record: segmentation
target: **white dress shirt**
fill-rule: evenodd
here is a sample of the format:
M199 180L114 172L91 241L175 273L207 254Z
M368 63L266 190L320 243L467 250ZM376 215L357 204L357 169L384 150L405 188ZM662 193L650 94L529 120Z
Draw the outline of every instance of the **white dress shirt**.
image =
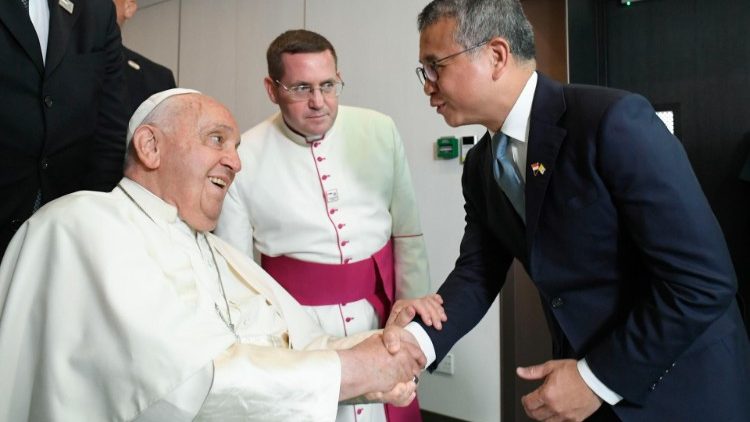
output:
M48 43L49 25L49 8L47 0L29 0L28 4L29 8L29 16L37 34L38 40L40 45L43 61L46 62L46 52Z

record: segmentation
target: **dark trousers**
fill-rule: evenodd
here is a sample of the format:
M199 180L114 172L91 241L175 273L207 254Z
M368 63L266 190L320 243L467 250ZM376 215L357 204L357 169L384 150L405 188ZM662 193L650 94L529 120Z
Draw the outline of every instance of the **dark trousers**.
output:
M617 422L621 420L617 416L612 409L610 405L603 403L597 411L588 418L587 417L586 422Z

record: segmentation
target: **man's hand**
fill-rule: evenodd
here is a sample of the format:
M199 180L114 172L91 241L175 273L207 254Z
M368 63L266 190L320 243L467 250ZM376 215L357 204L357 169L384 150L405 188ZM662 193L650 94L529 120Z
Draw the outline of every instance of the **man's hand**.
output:
M417 383L413 380L412 381L397 384L391 391L387 392L368 393L364 396L368 402L376 402L389 403L397 407L404 407L410 404L416 396Z
M418 350L420 350L421 357L418 359L423 368L426 363L426 358L422 352L419 344L414 336L408 331L395 324L393 324L384 328L382 335L384 344L386 348L390 353L395 354L400 351L402 342L411 344Z
M578 372L576 360L566 359L568 360L551 360L539 365L517 368L517 376L527 380L535 380L544 379L544 383L537 389L522 397L522 404L527 415L534 420L555 421L582 421L596 411L603 402L587 385Z
M419 347L419 345L413 335L403 329L414 317L418 312L424 323L433 326L438 330L442 329L442 322L446 321L447 317L442 306L443 301L440 295L436 294L432 294L419 299L399 300L395 302L383 332L384 343L389 352L396 353L400 350L400 344L402 340L407 341Z
M389 352L384 345L382 335L378 334L370 337L350 349L338 351L341 362L341 380L340 401L368 393L381 392L392 392L398 383L409 383L420 373L425 362L425 358L418 346L405 341L400 344L400 350L395 353ZM394 391L395 397L388 400L401 401L406 400L405 390Z
M442 322L446 322L447 318L444 310L442 297L438 294L432 294L416 299L402 299L398 300L393 304L391 312L385 326L395 324L404 327L414 318L415 314L420 316L425 325L432 326L438 330L442 329Z

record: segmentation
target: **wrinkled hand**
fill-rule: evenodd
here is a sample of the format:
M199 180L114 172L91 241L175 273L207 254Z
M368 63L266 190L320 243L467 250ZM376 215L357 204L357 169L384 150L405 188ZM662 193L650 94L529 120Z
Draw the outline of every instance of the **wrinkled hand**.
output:
M367 393L364 397L370 402L376 402L389 403L397 407L404 407L409 405L413 401L416 396L417 383L414 381L410 381L405 383L398 383L393 389L388 392Z
M565 360L551 360L539 365L516 368L517 376L527 380L535 380L544 379L544 383L538 388L521 398L525 413L534 420L554 421L581 421L591 415L601 406L602 400L592 391L581 377L575 360L567 359Z
M402 299L398 300L393 304L391 312L385 326L387 327L394 324L404 327L413 319L415 315L419 315L426 326L433 326L438 330L442 329L442 323L446 321L447 317L444 310L442 297L438 294L433 294L415 299Z
M338 351L341 360L342 374L342 381L339 400L343 400L373 392L391 392L400 383L407 383L413 380L421 371L425 362L425 358L419 347L407 341L401 342L399 352L393 353L384 347L383 339L381 333L369 337L351 349ZM399 398L406 393L399 389L394 393L396 397L388 399L399 402L406 400L406 398Z

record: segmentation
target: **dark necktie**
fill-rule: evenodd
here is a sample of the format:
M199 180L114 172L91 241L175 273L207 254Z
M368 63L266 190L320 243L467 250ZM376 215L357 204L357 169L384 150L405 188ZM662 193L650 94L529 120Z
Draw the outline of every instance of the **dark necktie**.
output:
M30 1L28 0L21 0L22 3L25 9L28 10L29 6L28 2Z
M507 152L509 139L503 132L497 132L493 138L493 145L495 148L495 164L493 167L495 179L512 204L516 211L525 223L525 210L524 183L520 176L517 168L511 157Z

